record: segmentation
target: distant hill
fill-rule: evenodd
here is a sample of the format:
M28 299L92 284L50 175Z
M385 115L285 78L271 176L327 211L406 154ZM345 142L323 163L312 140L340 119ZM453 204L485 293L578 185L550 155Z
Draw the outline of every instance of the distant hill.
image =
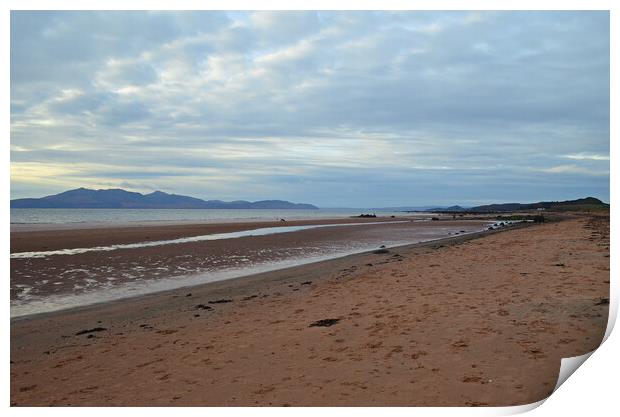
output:
M463 207L458 205L453 205L455 206L445 207L446 208L439 207L428 210L426 211L436 212L440 212L438 211L445 212L461 212L469 210L469 209Z
M354 211L358 210L367 211L375 211L379 212L383 211L402 212L423 212L435 209L439 210L444 208L433 205L428 205L426 206L397 206L375 207L323 207L321 208L328 209L349 210Z
M402 207L386 208L385 210L399 211L414 212L422 212L429 211L442 210L447 211L451 209L453 207L433 206L408 206L406 207ZM463 210L465 209L461 207L462 211ZM455 207L460 207L458 206L452 206Z
M268 200L252 202L242 200L230 202L215 200L206 201L201 199L157 191L148 194L144 194L118 189L109 189L95 190L83 188L79 188L61 193L40 198L11 199L10 208L110 208L157 209L319 209L315 206L310 204L300 204L279 200Z
M459 206L454 206L447 209L429 210L437 212L456 211L460 211L472 213L485 213L508 212L527 210L534 210L539 209L561 211L588 210L594 210L609 209L609 205L594 197L585 198L558 202L558 201L547 202L529 203L525 204L521 203L509 203L485 205L473 207L466 209L458 210Z

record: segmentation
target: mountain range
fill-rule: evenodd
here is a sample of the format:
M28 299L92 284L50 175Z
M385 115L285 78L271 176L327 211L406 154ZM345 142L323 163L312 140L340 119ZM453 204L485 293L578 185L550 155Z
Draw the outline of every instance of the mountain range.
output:
M127 191L122 189L105 189L95 190L80 188L40 198L26 198L10 200L10 208L120 208L143 209L319 209L315 206L310 204L294 203L281 200L265 200L252 202L243 200L228 202L217 200L210 200L206 201L198 198L156 191L148 194Z
M554 201L531 203L524 204L522 203L510 203L483 205L467 208L459 206L454 206L446 208L439 208L428 210L430 212L457 212L480 213L511 212L515 211L543 209L546 210L557 210L561 211L572 210L597 209L608 209L609 205L594 197L581 198L581 199L562 201Z
M40 198L26 198L10 200L10 208L121 208L144 209L314 209L319 208L311 204L296 203L280 200L265 200L252 202L243 200L227 202L219 200L204 200L197 198L158 191L147 194L132 192L121 189L102 189L96 190L83 188L79 188ZM407 211L487 213L542 209L553 210L609 209L609 205L594 197L589 197L574 200L531 203L512 203L494 204L471 207L464 207L457 205L446 207L408 207L390 208L396 211Z

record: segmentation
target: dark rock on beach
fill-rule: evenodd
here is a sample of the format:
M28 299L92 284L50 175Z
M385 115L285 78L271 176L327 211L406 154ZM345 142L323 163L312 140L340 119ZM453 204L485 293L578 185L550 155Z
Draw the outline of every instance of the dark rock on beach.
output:
M258 297L258 295L250 295L252 296L247 296L241 299L244 301L247 301Z
M96 328L81 330L74 334L77 335L75 336L86 334L96 332L105 331L108 329L101 327L94 327Z
M229 303L234 301L231 299L220 299L218 300L212 300L208 302L210 304L214 304Z
M329 327L336 324L341 320L339 319L323 319L314 322L309 325L309 327Z

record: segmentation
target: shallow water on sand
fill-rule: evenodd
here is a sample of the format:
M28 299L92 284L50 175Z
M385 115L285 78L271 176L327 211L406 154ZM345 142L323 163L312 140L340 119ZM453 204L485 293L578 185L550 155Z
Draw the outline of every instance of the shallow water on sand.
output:
M104 252L125 249L132 249L177 244L238 238L254 236L262 236L281 233L288 233L317 228L332 227L340 227L359 226L379 224L406 223L410 221L404 221L378 222L354 223L343 223L293 226L271 227L246 230L235 232L223 233L219 233L166 240L153 241L92 247L86 248L78 248L64 249L49 251L39 251L11 253L11 259L34 258L41 258L58 255L75 255L90 252Z
M321 225L286 227L286 231L275 235L268 227L253 235L247 230L243 236L237 232L212 239L193 239L173 244L143 245L117 245L114 250L104 250L78 253L70 255L57 254L52 256L11 258L11 317L16 317L70 308L188 286L217 281L290 267L377 249L381 246L391 247L415 243L486 230L490 223L479 221L456 225L434 224L439 222L408 222L358 223L355 228L350 225Z

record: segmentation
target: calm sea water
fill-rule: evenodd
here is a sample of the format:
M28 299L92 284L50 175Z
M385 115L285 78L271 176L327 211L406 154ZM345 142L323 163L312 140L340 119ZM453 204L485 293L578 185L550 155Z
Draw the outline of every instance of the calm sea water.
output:
M237 222L261 220L279 220L283 218L288 220L305 219L340 218L354 216L370 211L362 209L335 209L299 210L234 209L10 209L11 224L78 224L82 223L91 224L124 224L154 222L202 222ZM381 211L376 213L382 216L397 215L401 216L406 213L400 212Z

